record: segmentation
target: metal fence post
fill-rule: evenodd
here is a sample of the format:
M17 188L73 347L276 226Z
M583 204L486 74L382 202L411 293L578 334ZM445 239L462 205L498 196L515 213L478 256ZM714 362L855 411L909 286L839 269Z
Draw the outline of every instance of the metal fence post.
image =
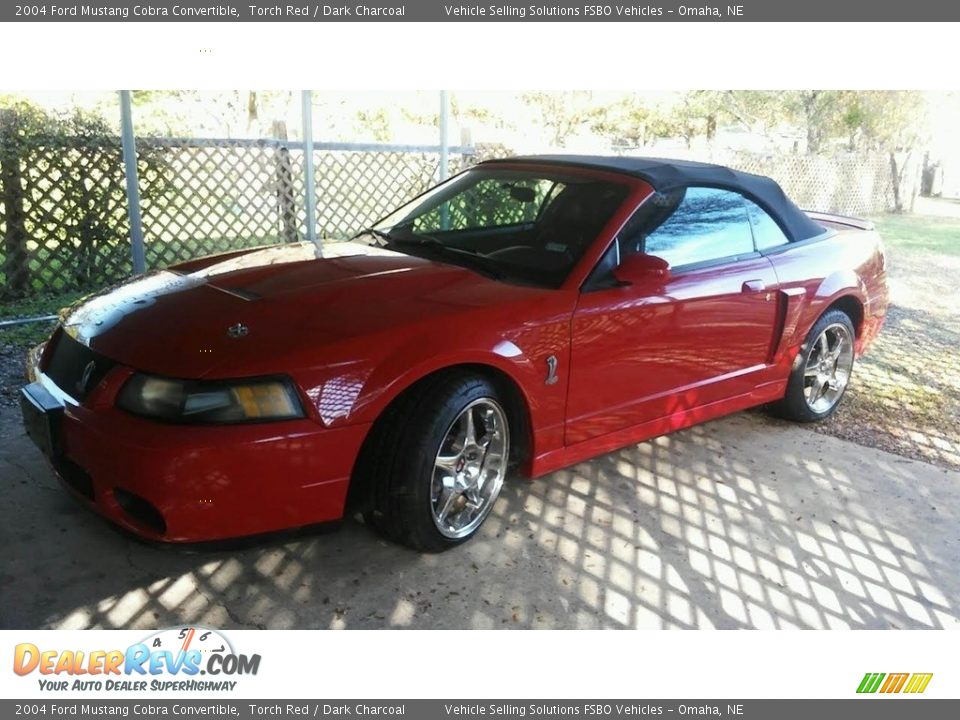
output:
M144 273L145 269L145 253L142 227L137 164L137 156L132 116L131 96L129 90L120 90L119 94L121 115L121 130L123 159L125 168L126 185L128 205L128 214L130 223L132 260L134 274Z
M303 136L304 148L305 196L305 200L307 239L316 246L316 252L319 257L323 256L322 240L318 240L316 224L316 202L314 154L312 131L312 91L305 89L302 93Z
M440 113L439 117L440 135L439 162L439 179L442 183L448 178L449 172L448 118L448 111L449 101L447 91L440 90ZM443 203L440 209L440 221L442 230L450 230L449 203Z
M449 172L448 122L449 100L447 90L440 90L440 114L439 118L440 144L440 154L439 177L441 182L447 179Z

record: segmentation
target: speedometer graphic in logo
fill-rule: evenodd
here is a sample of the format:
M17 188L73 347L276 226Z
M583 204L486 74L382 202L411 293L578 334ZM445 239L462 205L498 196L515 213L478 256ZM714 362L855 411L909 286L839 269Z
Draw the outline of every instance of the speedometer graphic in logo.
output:
M142 641L153 651L163 650L171 652L175 656L192 650L199 651L204 658L214 653L235 654L232 645L226 637L216 630L198 625L169 628L161 630Z

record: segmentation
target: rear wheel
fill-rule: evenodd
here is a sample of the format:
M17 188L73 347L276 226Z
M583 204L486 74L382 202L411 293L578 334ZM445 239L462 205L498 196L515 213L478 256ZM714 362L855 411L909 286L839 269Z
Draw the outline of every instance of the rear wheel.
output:
M826 312L814 325L801 348L797 361L789 379L785 397L775 407L779 414L786 418L801 422L812 422L824 419L835 411L848 385L853 370L855 333L851 319L843 311L834 309Z
M508 418L495 387L485 378L457 373L442 373L421 383L392 405L377 423L365 448L359 469L362 476L355 479L365 484L367 495L364 516L368 523L388 538L419 550L441 551L464 542L477 532L493 508L506 476L510 450L510 430Z

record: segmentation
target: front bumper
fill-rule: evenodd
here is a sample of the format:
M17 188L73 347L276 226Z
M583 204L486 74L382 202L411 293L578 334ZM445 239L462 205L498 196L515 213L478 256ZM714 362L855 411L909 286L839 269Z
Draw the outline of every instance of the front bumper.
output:
M38 372L36 382L24 388L21 404L28 432L47 457L63 484L79 499L112 522L146 539L177 543L192 543L231 539L341 519L352 469L369 425L356 425L327 430L312 419L228 426L189 426L166 424L135 417L113 407L112 399L128 373L113 373L80 405L56 389L49 378Z

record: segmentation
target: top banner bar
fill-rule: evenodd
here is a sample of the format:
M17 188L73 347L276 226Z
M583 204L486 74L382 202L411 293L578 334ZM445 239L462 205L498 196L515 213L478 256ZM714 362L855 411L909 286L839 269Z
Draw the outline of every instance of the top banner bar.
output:
M629 3L578 2L574 0L527 2L516 0L486 2L446 0L418 0L333 4L303 3L284 4L257 0L241 2L189 2L185 0L155 0L145 3L117 2L109 3L45 2L4 3L0 10L0 21L9 22L465 22L797 22L939 22L960 20L960 4L933 0L913 0L908 3L896 0L848 1L839 3L834 0L734 0L730 3L633 2Z

